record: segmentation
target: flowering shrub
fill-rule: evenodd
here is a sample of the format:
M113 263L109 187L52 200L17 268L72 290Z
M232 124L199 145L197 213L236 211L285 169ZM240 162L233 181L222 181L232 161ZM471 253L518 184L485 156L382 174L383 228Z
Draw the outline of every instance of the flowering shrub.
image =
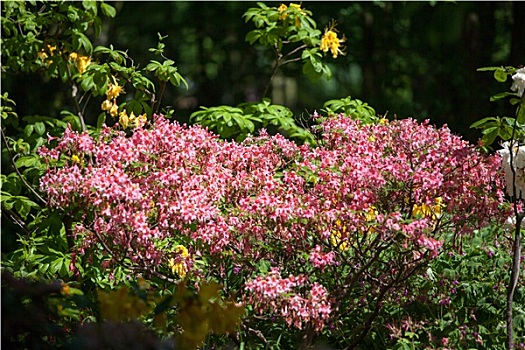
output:
M129 136L115 128L104 127L97 139L68 129L54 149L42 148L40 152L50 162L48 171L41 181L41 188L48 193L50 205L78 212L76 231L79 252L94 257L93 252L103 247L108 258L102 266L114 267L123 262L131 268L162 275L166 278L217 279L224 283L227 295L242 291L255 314L282 317L287 323L311 333L320 332L325 326L340 327L348 314L361 320L362 327L352 334L345 334L351 342L365 336L384 302L395 296L408 278L430 259L440 254L444 231L462 235L489 223L491 219L503 220L499 207L503 197L498 156L484 156L445 127L440 129L410 119L366 125L342 114L322 119L316 115L319 124L314 131L319 137L318 147L299 146L279 135L271 136L264 132L241 143L223 141L200 126L189 127L169 122L162 116L156 116L150 128L139 127ZM57 161L63 162L63 168L52 166Z

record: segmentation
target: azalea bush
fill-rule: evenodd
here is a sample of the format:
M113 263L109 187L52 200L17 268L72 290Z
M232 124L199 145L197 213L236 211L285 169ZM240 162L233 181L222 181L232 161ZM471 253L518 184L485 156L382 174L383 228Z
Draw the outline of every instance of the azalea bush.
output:
M472 233L474 229L488 225L491 219L501 220L501 181L498 176L499 158L484 156L445 128L439 129L407 119L389 122L384 119L367 125L341 114L320 119L315 131L319 136L319 147L299 146L279 135L251 137L240 143L223 141L199 126L188 127L169 122L162 116L157 116L150 127L138 127L130 137L117 128L103 128L97 138L68 129L53 149L43 147L39 153L49 162L49 170L40 180L52 206L75 213L77 249L73 256L108 268L108 273L119 266L174 282L184 278L196 281L215 281L223 283L225 295L238 295L238 301L246 303L249 313L244 322L252 328L267 319L273 322L280 319L300 331L305 346L311 345L317 334L334 327L348 346L356 345L365 337L383 305L400 296L408 279L439 254L443 243ZM356 325L352 330L346 326L349 320Z

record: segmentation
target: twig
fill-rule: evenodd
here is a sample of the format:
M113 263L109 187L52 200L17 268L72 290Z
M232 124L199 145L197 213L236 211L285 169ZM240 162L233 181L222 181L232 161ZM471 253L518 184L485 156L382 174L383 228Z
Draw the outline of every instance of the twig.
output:
M294 54L303 49L307 47L307 45L302 45L298 47L291 51L282 57L285 58ZM284 63L280 64L282 65L286 64Z
M25 178L20 172L17 166L16 165L13 157L3 129L1 129L2 139L5 145L6 145L6 149L11 162L18 176L22 181L27 189L39 200L44 204L47 204L47 201L43 199L41 195L37 193L33 186L28 183Z
M6 209L2 210L8 215L9 219L23 230L27 235L31 234L31 232L27 227L27 226L22 219L16 213L11 210L4 210Z
M158 113L158 112L160 108L161 102L165 88L167 84L167 82L166 81L162 81L160 88L159 95L156 107L154 113Z

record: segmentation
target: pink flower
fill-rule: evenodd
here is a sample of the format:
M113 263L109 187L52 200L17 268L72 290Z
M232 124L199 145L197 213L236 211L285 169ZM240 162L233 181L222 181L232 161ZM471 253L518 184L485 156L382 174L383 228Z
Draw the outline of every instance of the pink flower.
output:
M328 253L322 253L321 248L318 244L311 253L309 259L312 264L317 268L323 268L328 265L334 265L335 263L335 253L332 251Z

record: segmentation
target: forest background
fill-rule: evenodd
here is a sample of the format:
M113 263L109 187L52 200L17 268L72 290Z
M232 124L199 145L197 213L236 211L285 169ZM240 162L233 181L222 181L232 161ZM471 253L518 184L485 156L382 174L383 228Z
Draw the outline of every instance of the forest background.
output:
M347 37L346 54L333 61L327 60L333 75L329 81L323 79L313 82L301 73L302 63L286 65L273 81L270 96L274 104L286 105L298 116L307 116L320 108L325 101L350 96L361 99L374 107L377 113L432 120L438 126L445 124L473 143L481 136L480 132L469 128L472 123L487 115L513 114L512 107L502 101L494 103L479 96L491 96L500 91L500 85L485 74L476 71L479 67L522 64L525 54L525 22L519 18L525 11L525 2L352 2L308 1L302 6L314 13L319 23L329 23L332 18L336 20L339 31ZM108 2L118 10L115 18L103 17L102 35L93 41L94 46L111 44L117 49L124 50L138 62L147 62L148 48L156 46L159 33L165 37L165 55L175 61L179 71L189 83L190 89L166 89L163 102L175 109L176 120L185 121L201 106L234 105L240 103L260 100L270 75L273 57L269 51L257 46L246 46L245 36L253 28L240 19L247 8L256 6L256 2L141 2ZM30 115L44 111L57 113L70 103L68 88L58 81L51 82L57 88L36 89L33 75L25 77L21 75L15 80L3 80L4 89L16 103L19 115ZM268 6L279 6L278 2L268 2ZM85 113L95 118L100 113Z

